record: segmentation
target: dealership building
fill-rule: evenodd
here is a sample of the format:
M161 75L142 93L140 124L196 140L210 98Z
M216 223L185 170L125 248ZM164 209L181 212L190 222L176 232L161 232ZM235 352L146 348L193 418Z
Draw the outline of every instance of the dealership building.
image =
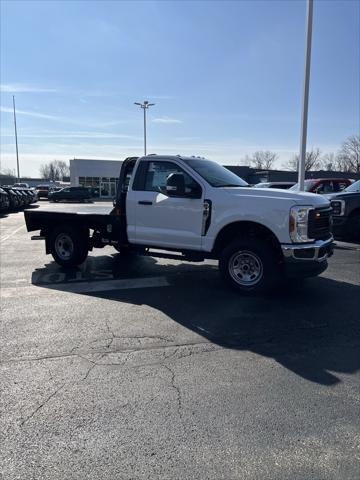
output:
M101 198L113 198L116 193L117 182L119 177L122 161L118 160L102 160L98 159L94 160L88 159L72 159L70 162L70 178L71 186L82 186L89 187L92 189L94 196Z

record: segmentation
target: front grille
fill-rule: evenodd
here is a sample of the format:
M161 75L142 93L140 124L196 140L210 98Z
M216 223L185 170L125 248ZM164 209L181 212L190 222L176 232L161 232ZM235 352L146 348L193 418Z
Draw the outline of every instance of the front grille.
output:
M331 238L331 229L332 221L331 216L332 208L324 208L322 209L315 209L309 211L308 224L308 238L319 240L325 240Z

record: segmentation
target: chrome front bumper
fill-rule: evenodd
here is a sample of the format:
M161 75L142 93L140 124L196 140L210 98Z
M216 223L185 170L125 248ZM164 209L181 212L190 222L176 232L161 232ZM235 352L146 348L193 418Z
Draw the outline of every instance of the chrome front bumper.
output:
M296 261L312 261L321 262L332 255L333 251L333 236L329 240L318 240L310 244L283 244L282 249L283 255L285 260Z

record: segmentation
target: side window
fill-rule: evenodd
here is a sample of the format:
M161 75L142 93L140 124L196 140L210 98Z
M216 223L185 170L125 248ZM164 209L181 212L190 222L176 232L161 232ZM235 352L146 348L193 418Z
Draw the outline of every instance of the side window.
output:
M333 192L333 182L323 182L321 185L321 189L319 189L319 193L329 193Z
M155 161L153 162L148 162L148 167L146 172L144 190L147 191L154 191L166 194L166 187L167 179L171 173L178 173L184 175L185 185L185 193L190 193L195 189L200 187L195 180L194 180L176 164L169 162L165 162Z
M341 191L345 189L348 185L346 182L339 182L338 187L338 191Z
M314 191L316 191L314 192L320 194L324 192L324 183L319 183L317 187L316 187Z
M338 182L333 182L333 192L339 192L341 188L340 187L340 183Z

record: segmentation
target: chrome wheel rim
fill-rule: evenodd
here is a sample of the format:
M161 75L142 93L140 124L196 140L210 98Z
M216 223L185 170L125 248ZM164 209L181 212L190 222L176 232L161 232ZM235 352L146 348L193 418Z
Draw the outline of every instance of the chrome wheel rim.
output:
M68 260L73 254L74 248L74 244L72 239L68 234L62 233L56 237L55 244L55 249L58 256L63 260Z
M244 286L252 286L256 284L260 281L263 276L263 265L261 260L254 252L246 251L238 251L232 255L229 261L229 272L233 280L238 284Z

